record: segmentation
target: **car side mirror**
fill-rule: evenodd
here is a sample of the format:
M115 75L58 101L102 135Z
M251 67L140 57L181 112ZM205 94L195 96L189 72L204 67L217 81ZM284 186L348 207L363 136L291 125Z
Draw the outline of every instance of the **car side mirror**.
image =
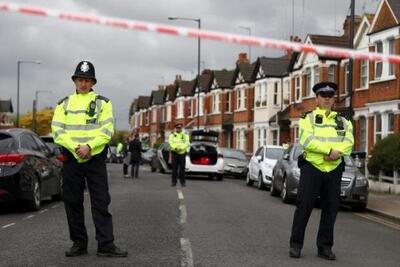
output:
M289 154L284 154L283 157L284 160L289 160Z
M261 155L257 155L256 158L258 162L261 162L263 159Z

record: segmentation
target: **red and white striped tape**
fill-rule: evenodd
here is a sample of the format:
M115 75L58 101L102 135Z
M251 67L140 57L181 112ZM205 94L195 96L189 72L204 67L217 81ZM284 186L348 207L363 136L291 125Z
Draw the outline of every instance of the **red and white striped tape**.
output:
M200 30L193 28L179 27L163 24L157 24L143 21L131 20L102 16L90 15L79 13L74 13L39 7L28 6L5 2L0 2L0 11L7 12L15 12L27 15L50 17L54 17L61 20L72 21L91 24L107 26L117 28L153 32L170 35L204 39L221 42L251 46L278 49L290 50L300 52L314 53L323 56L337 58L350 58L362 60L379 61L386 61L393 64L400 63L400 56L358 51L354 50L327 46L313 45L259 37L252 37L241 35L214 31Z

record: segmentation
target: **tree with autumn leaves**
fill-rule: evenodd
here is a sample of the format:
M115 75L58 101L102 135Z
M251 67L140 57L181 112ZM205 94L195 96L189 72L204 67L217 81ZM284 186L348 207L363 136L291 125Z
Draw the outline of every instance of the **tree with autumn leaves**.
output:
M36 112L36 132L39 136L48 135L51 133L51 124L54 112L54 108L47 107L43 109ZM21 128L24 128L32 130L32 126L33 116L32 112L28 112L22 116L20 120L20 124Z

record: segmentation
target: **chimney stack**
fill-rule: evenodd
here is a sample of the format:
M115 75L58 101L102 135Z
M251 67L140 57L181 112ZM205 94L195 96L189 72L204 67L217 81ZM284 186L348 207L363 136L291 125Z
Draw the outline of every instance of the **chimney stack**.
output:
M249 62L249 61L247 57L247 53L239 53L239 56L237 62L236 60L236 64L250 63Z

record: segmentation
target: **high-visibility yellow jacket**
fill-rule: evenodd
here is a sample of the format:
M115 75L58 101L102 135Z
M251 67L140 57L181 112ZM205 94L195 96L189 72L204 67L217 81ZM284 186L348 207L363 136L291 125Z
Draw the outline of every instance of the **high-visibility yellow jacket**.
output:
M189 136L188 134L181 132L182 133L175 132L169 135L169 141L170 149L171 151L181 155L186 153L190 145Z
M104 97L97 94L93 90L85 94L80 94L76 92L60 101L55 110L52 122L52 132L55 142L71 152L79 163L88 161L79 157L75 152L75 148L79 145L89 145L91 149L91 155L93 156L102 152L113 136L114 130L114 122L111 101Z
M316 109L311 112L306 114L299 122L299 143L303 146L305 153L305 159L317 168L323 172L328 172L334 170L341 162L340 158L334 161L325 161L324 156L329 155L331 150L334 149L339 151L346 156L350 155L354 144L353 130L351 122L347 120L343 117L338 115L337 112L331 111L327 117L326 115L326 111L317 107Z

